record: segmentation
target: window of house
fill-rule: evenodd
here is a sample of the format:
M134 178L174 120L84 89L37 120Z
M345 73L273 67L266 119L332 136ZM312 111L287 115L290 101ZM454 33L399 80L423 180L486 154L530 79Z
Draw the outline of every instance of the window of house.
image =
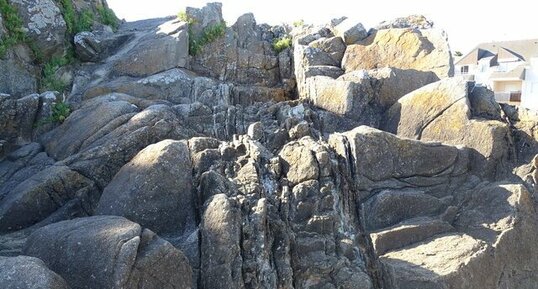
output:
M469 70L469 67L467 66L462 66L460 70L461 74L468 74Z

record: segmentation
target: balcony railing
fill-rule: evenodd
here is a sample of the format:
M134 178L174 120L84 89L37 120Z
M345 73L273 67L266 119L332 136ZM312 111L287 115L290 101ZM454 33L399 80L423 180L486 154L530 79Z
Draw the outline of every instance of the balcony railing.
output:
M510 92L495 92L495 99L499 102L517 102L515 103L521 102L521 91L514 91Z

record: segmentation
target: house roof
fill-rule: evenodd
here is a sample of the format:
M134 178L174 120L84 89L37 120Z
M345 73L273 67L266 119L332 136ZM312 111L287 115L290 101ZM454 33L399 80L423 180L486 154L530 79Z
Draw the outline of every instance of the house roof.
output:
M497 61L501 61L504 59L519 59L526 62L530 61L531 58L538 57L538 39L529 39L527 40L505 41L497 42L481 43L470 52L459 60L455 65L464 65L477 64L480 59L492 56L497 56Z

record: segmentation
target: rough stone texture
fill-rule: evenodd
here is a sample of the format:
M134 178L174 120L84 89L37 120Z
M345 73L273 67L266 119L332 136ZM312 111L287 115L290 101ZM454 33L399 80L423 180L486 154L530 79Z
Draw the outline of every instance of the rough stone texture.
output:
M37 258L22 256L16 257L0 257L0 270L2 273L0 276L0 287L6 289L68 289L70 288L64 280L58 275L49 269L47 267L43 262Z
M241 276L241 265L242 261L240 253L240 237L239 208L223 194L218 194L209 199L205 208L200 227L202 244L201 245L204 249L201 255L201 287L209 289L216 288L243 288L244 286Z
M120 75L135 76L147 76L173 68L188 67L189 55L188 56L189 46L189 41L188 28L186 24L177 20L171 20L160 25L154 35L147 35L122 58L119 59L114 65L113 72Z
M61 56L64 51L64 41L66 30L66 24L59 9L52 0L9 0L18 10L19 15L23 21L23 25L27 30L27 34L43 55L44 57Z
M97 216L60 222L40 228L30 235L25 245L24 254L40 258L54 271L64 278L72 288L178 288L183 289L192 288L191 269L184 255L170 244L147 229L142 229L139 225L121 217L107 216Z
M66 98L74 112L58 127L9 126L10 142L0 137L0 256L34 253L75 288L310 288L326 289L425 288L499 289L535 287L537 227L535 214L538 173L538 116L533 112L495 103L492 92L459 79L444 79L450 71L446 38L423 18L396 19L385 29L371 30L368 46L363 40L346 48L344 40L334 34L343 17L329 25L292 27L257 24L252 14L245 14L221 37L190 59L192 69L169 64L147 71L131 66L132 73L117 73L118 64L133 62L133 53L153 42L151 54L163 47L161 41L187 29L170 17L123 23L116 33L98 24L93 32L97 48L87 52L92 61L76 66L71 94ZM195 30L222 22L221 5L210 4L204 8L186 11L198 20ZM374 65L343 70L341 60L360 46ZM35 120L50 115L52 93L40 97ZM277 53L270 47L275 38L293 37L293 47ZM8 60L28 62L23 45L8 51ZM103 216L61 221L94 214L99 202L98 213L123 215L150 228L146 229L121 217ZM107 2L75 0L77 12ZM9 122L29 118L26 114L8 113ZM17 111L18 94L9 99L12 111ZM11 143L22 136L26 139L11 148ZM424 65L420 69L402 64ZM149 229L157 231L163 239L155 236ZM398 135L372 128L382 128Z
M482 171L483 175L493 176L502 172L503 167L509 158L509 130L508 125L498 120L473 119L470 100L470 90L472 84L461 78L450 78L431 84L412 92L401 98L387 111L385 120L384 129L401 136L423 140L430 140L441 141L457 145L464 145L473 149L477 152L474 164L477 169ZM474 98L479 98L481 95L475 94Z
M35 75L37 75L37 71L23 62L15 58L10 57L5 59L0 59L0 94L3 93L12 95L18 97L22 97L37 92L37 81Z
M536 224L534 204L528 191L520 185L493 184L460 196L466 204L462 208L462 212L454 225L461 233L439 235L422 243L383 255L381 259L386 274L387 288L416 288L418 283L423 288L450 288L461 287L463 283L465 288L531 288L537 282L536 276L526 269L536 267L536 253L528 246L511 246L515 240L525 242L536 238L536 230L532 229Z
M330 55L337 64L341 63L344 53L346 49L346 46L344 42L341 37L332 37L330 38L321 38L310 43L309 46L320 49Z
M23 144L30 142L32 138L32 133L37 116L38 110L40 106L40 102L39 95L36 94L27 96L19 99L10 95L0 94L0 111L2 112L0 115L0 138L5 140L12 145Z
M400 29L385 29L373 33L363 40L354 45L348 45L342 62L342 66L346 72L361 69L370 69L388 67L393 67L403 69L413 69L421 71L432 71L440 78L453 76L454 72L453 60L444 31L434 29L422 30Z
M424 29L429 29L434 27L434 23L430 20L428 20L425 16L421 15L409 15L411 16L397 18L391 21L384 21L376 27L377 30L386 29L401 28Z
M192 182L192 177L188 172L192 171L189 149L185 142L166 140L147 147L139 153L119 171L104 190L96 210L97 215L114 215L123 216L142 225L160 234L181 234L193 229L195 224L194 207L194 200L191 192Z
M95 204L98 197L98 192L93 182L64 166L50 166L36 173L16 186L1 199L0 208L0 232L12 231L27 227L44 220L54 214L66 214L60 211L61 208L74 208L71 210L82 214L91 212Z
M341 37L346 45L354 44L364 39L368 36L368 32L365 29L361 23L357 23L350 19L345 19L340 23L336 26L334 28L336 36Z
M432 72L426 72L410 69L405 70L396 68L380 68L382 69L369 70L367 75L376 80L373 84L374 88L377 92L375 99L384 109L388 109L402 97L408 93L440 79ZM346 79L346 74L340 78L342 79Z

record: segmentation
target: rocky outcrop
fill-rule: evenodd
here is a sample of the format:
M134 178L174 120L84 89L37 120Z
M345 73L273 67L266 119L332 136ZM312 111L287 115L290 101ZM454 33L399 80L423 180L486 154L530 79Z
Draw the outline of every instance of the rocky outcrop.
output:
M64 53L64 40L67 27L60 10L52 0L10 0L9 2L16 7L23 22L23 26L27 31L27 36L32 40L36 47L43 55L43 57L60 56Z
M500 119L499 107L488 101L487 96L480 94L480 89L473 91L474 85L461 78L450 78L431 84L412 92L398 100L386 113L384 129L399 135L415 139L441 141L457 145L464 145L476 150L474 166L486 176L494 176L502 173L505 165L510 157L510 145L509 126ZM496 119L483 119L480 115L487 116L488 114ZM473 109L471 105L471 101L477 106Z
M94 22L93 31L76 34L74 44L81 63L74 64L73 85L62 100L67 102L72 113L56 123L36 127L36 123L51 116L51 105L60 96L53 93L2 96L0 123L0 256L34 256L0 259L0 266L12 266L40 279L24 278L24 284L76 288L323 288L404 289L449 288L476 289L535 288L538 255L531 249L538 240L535 197L538 174L538 117L531 112L496 103L491 91L459 78L449 78L452 68L446 37L423 17L405 17L367 31L357 22L340 18L325 26L272 26L257 23L252 13L243 15L230 28L222 25L222 5L213 2L202 8L188 8L180 17L185 23L171 17L124 23L115 31ZM75 0L74 8L79 14L107 2ZM22 61L23 48L10 48L6 60ZM15 83L0 84L21 90L28 89ZM286 47L287 38L292 39L292 47Z
M188 67L188 60L189 38L187 25L177 20L171 20L160 25L154 35L146 35L121 58L115 63L112 72L118 75L124 75L137 77L150 75L174 68Z
M0 277L0 287L7 289L17 289L21 288L36 289L68 289L70 288L64 280L58 275L49 269L47 267L42 261L36 258L24 256L19 256L17 257L0 257L0 269L3 273Z
M64 278L71 288L172 288L185 289L192 288L191 270L184 255L169 243L155 235L152 231L143 228L139 225L121 217L105 216L97 216L61 222L43 227L31 234L25 245L24 254L40 258L54 271Z
M348 72L359 69L370 69L388 67L393 67L403 69L415 69L421 71L433 71L440 79L454 75L453 62L449 46L446 40L446 36L443 31L435 29L414 30L408 29L382 29L374 32L362 41L354 45L350 45L347 49L342 62L342 66L346 72Z
M95 213L102 215L114 215L123 216L142 225L160 234L168 234L172 233L181 234L195 228L194 201L191 191L192 185L192 176L188 173L192 170L189 150L186 143L177 141L165 140L147 147L139 153L127 164L123 166L104 190Z

